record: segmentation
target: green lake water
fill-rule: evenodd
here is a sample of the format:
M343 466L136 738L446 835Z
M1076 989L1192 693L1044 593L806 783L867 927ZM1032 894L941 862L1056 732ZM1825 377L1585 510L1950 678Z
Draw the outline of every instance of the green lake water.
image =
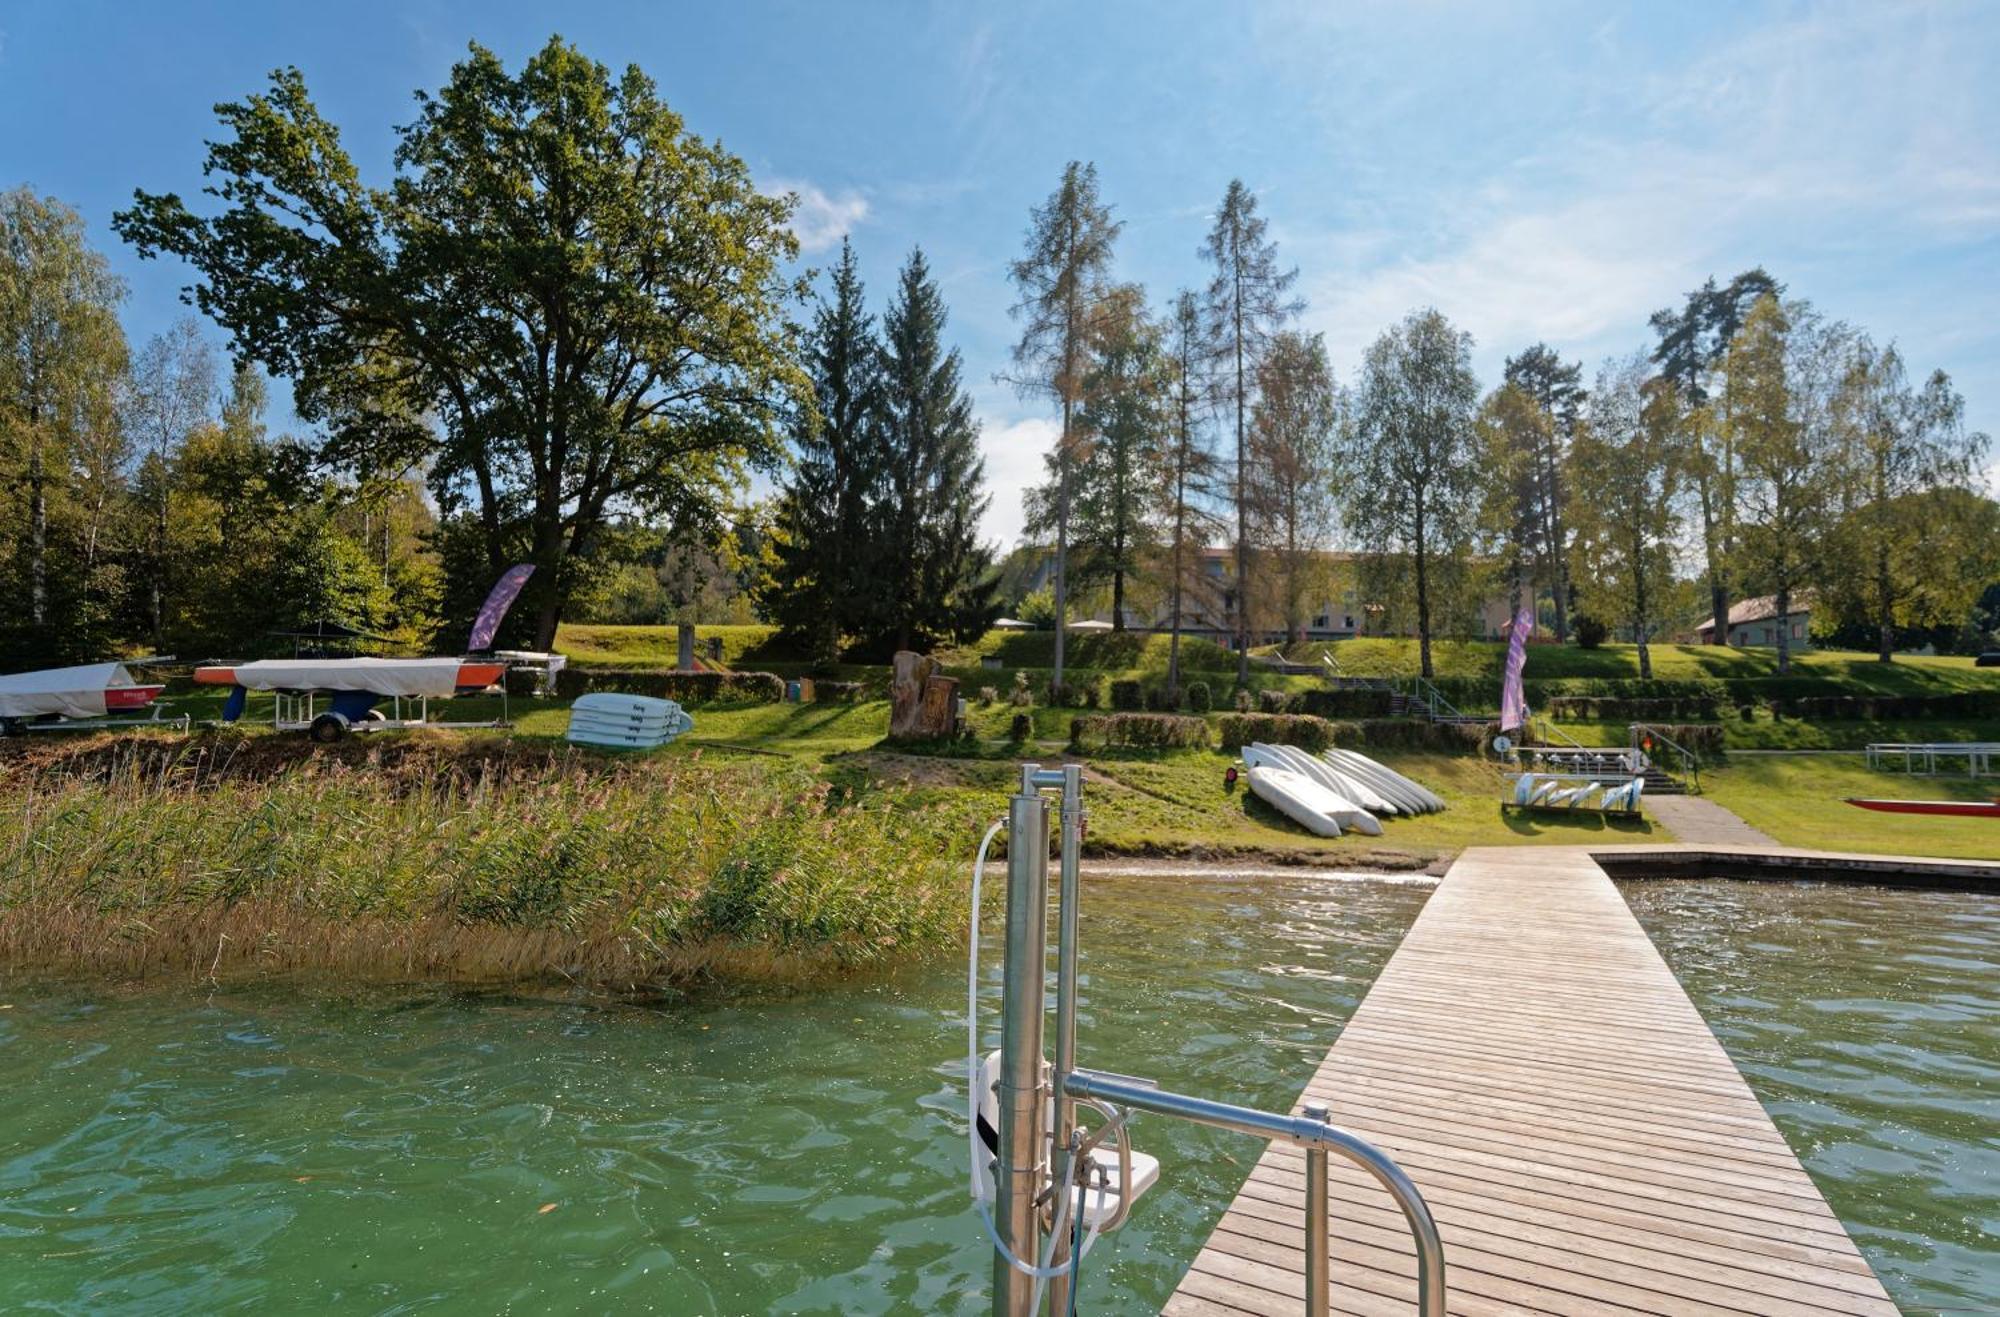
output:
M1815 884L1663 881L1620 884L1632 908L1899 1305L1911 1313L2000 1311L2000 899L1974 894Z
M963 1114L963 963L806 993L714 994L648 1007L429 989L308 992L276 985L140 989L0 984L0 1311L87 1312L976 1312L984 1304L990 1253L967 1200ZM1081 1056L1085 1063L1153 1077L1180 1090L1279 1109L1288 1107L1429 893L1427 884L1294 873L1198 877L1158 874L1090 877L1086 885ZM1079 1309L1093 1313L1156 1312L1262 1148L1256 1141L1142 1115L1135 1141L1163 1159L1162 1182L1087 1260ZM997 956L987 958L987 1046L997 1045Z

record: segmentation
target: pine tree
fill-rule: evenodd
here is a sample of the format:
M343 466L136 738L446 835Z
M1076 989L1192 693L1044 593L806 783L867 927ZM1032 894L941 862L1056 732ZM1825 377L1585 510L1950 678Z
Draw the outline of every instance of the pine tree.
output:
M1606 364L1590 397L1588 422L1575 427L1573 468L1578 516L1577 547L1586 585L1584 594L1592 615L1627 622L1636 648L1640 678L1652 678L1649 639L1658 604L1672 580L1675 531L1678 525L1676 498L1677 408L1683 404L1678 392L1663 377L1649 377L1644 354Z
M1170 639L1167 674L1168 691L1180 690L1180 642L1189 593L1210 589L1201 567L1203 549L1223 524L1210 509L1220 491L1218 463L1208 440L1207 425L1213 407L1208 368L1213 354L1201 308L1194 294L1184 290L1177 295L1169 311L1165 333L1164 364L1167 379L1169 435L1163 452L1157 491L1165 527Z
M962 390L960 354L942 342L948 313L919 247L901 270L897 300L884 317L884 499L877 509L879 557L872 568L879 590L875 634L902 650L944 639L969 640L983 633L998 614L991 551L978 540L979 522L989 502L983 490L984 471L970 397Z
M1276 244L1266 239L1267 222L1258 214L1256 198L1239 179L1231 181L1199 254L1215 268L1205 302L1217 364L1217 397L1232 411L1235 437L1233 486L1236 520L1234 615L1239 687L1248 683L1250 576L1249 421L1259 362L1272 334L1303 305L1287 295L1298 271L1278 269Z
M1064 681L1071 470L1084 439L1077 424L1077 411L1084 401L1092 346L1102 327L1112 286L1110 272L1113 245L1122 226L1100 200L1095 165L1070 161L1057 188L1043 205L1032 209L1025 254L1010 266L1010 277L1021 293L1010 313L1023 321L1022 334L1012 353L1019 373L1011 378L1018 390L1055 398L1062 419L1055 452L1056 475L1055 627L1052 681L1059 689Z
M1575 436L1581 407L1588 394L1581 388L1581 363L1564 363L1554 349L1539 343L1505 362L1505 382L1518 388L1546 414L1549 424L1514 431L1514 438L1530 440L1532 447L1526 452L1530 489L1535 505L1534 529L1539 571L1552 593L1556 637L1559 643L1567 639L1573 590L1570 577L1569 532L1566 523L1568 453Z
M1257 544L1268 549L1274 559L1277 608L1291 641L1304 639L1308 602L1328 585L1323 553L1334 529L1333 464L1343 418L1343 399L1335 382L1321 336L1286 332L1276 335L1258 371L1259 398L1254 412L1250 443L1253 474L1248 484L1252 528Z
M774 569L763 599L767 614L790 636L803 642L815 661L836 661L843 639L863 633L874 618L879 592L874 576L873 510L884 494L883 353L866 309L864 291L852 246L845 242L833 272L830 297L821 303L805 345L805 364L813 384L817 415L801 425L797 436L798 462L780 500Z

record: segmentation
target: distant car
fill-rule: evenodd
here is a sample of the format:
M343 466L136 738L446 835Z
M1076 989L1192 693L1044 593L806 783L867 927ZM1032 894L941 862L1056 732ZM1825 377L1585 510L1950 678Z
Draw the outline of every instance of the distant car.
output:
M2000 667L2000 650L1982 652L1975 660L1975 667Z

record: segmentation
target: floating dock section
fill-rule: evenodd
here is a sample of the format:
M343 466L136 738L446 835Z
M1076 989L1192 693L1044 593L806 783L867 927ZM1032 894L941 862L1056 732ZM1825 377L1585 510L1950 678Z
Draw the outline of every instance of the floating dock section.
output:
M1896 1314L1896 1307L1588 849L1519 847L1469 849L1449 870L1301 1097L1328 1104L1333 1120L1387 1151L1420 1187L1442 1230L1452 1313ZM1303 1306L1304 1156L1293 1147L1273 1145L1258 1162L1164 1311L1175 1314L1296 1314ZM1331 1174L1332 1309L1338 1313L1409 1314L1415 1298L1415 1257L1402 1219L1381 1189L1336 1158Z

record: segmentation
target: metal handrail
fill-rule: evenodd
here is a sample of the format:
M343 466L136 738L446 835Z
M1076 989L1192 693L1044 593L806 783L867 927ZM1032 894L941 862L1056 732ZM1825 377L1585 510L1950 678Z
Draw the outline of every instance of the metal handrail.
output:
M1569 746L1581 750L1594 748L1584 746L1572 736L1561 729L1545 716L1536 716L1533 721L1544 738L1556 737ZM1545 739L1544 744L1550 743Z
M1329 1310L1328 1154L1336 1154L1369 1173L1393 1198L1404 1215L1416 1247L1418 1267L1418 1313L1423 1317L1445 1317L1446 1271L1441 1239L1435 1222L1420 1192L1393 1160L1371 1144L1329 1122L1324 1106L1310 1105L1303 1116L1288 1116L1166 1091L1146 1081L1077 1068L1060 1077L1059 1091L1073 1098L1104 1101L1125 1109L1143 1110L1271 1140L1284 1139L1307 1152L1307 1312L1313 1317L1325 1317Z
M1634 723L1629 726L1631 748L1638 755L1641 768L1650 761L1650 756L1642 748L1642 738L1648 736L1676 752L1684 775L1688 777L1690 791L1700 795L1699 767L1700 757L1669 737L1657 725Z

